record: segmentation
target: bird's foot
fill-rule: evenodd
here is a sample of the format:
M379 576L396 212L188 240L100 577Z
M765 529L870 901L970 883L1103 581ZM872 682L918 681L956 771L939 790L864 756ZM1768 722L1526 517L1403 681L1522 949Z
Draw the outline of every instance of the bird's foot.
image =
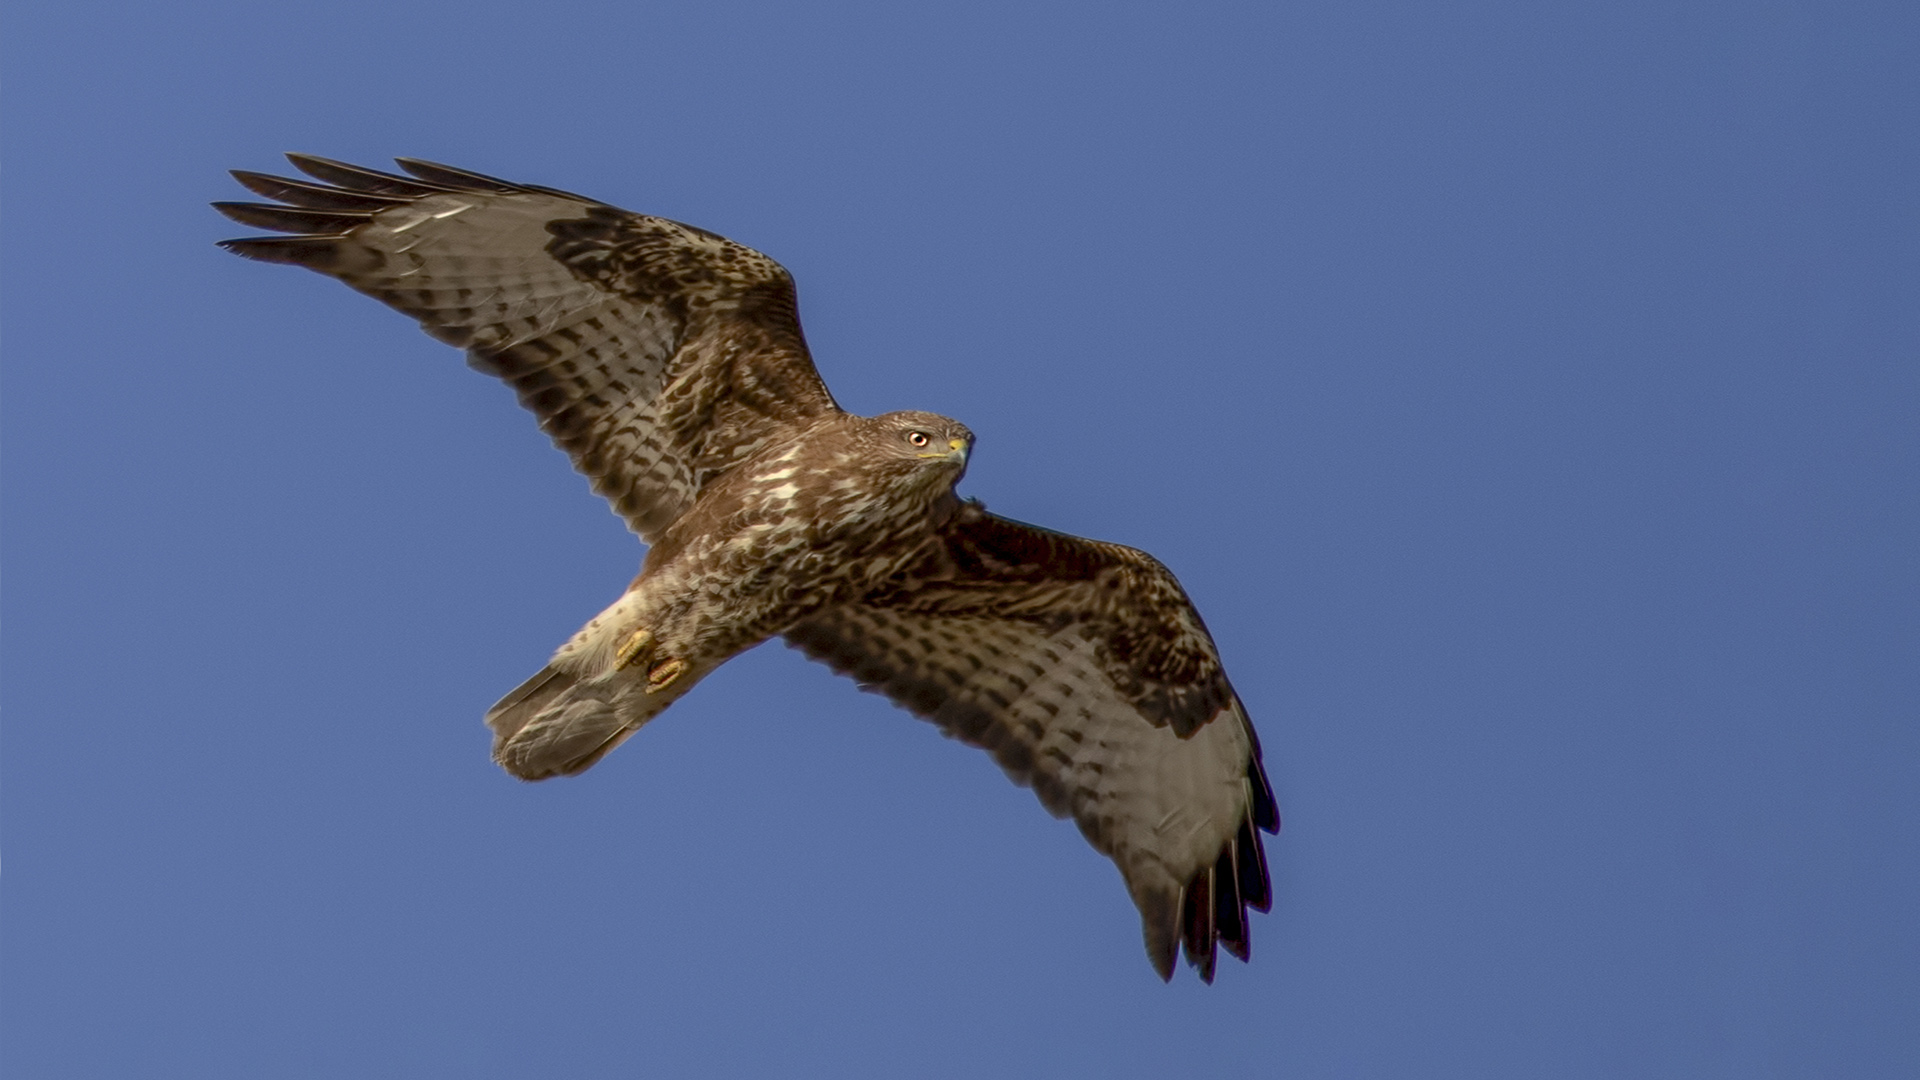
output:
M651 694L665 689L674 683L689 666L682 658L670 658L651 664L658 643L655 634L647 628L641 628L631 633L621 644L615 654L615 670L623 670L639 664L650 664L648 671L647 692Z
M679 658L672 658L655 665L649 670L647 688L647 693L652 694L665 689L674 683L687 668L687 662Z
M635 631L620 645L615 657L615 670L621 670L650 658L655 644L655 636L649 629L642 628Z

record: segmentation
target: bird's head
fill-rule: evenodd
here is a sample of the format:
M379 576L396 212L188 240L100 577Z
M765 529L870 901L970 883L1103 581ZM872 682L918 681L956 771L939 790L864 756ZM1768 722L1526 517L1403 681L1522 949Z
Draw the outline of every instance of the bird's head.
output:
M958 482L965 470L974 440L974 434L959 422L937 414L915 411L903 411L881 415L870 420L867 443L871 453L889 466L887 472L913 477L916 482L928 483L938 482L949 488Z

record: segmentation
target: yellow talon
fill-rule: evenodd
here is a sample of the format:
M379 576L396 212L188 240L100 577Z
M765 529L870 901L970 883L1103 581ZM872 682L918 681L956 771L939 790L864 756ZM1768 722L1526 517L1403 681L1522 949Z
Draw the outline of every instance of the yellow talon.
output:
M654 643L654 635L650 630L643 628L632 633L620 647L616 654L616 670L624 669L634 664L650 651Z
M663 690L672 684L686 669L687 664L683 659L673 658L654 666L649 672L647 690L649 694Z

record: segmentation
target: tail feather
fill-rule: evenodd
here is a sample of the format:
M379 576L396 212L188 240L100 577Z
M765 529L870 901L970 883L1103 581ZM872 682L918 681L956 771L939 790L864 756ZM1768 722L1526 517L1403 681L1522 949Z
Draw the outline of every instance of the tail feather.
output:
M489 709L484 720L500 740L510 739L557 697L575 683L573 677L552 667L546 667L505 695Z
M643 717L625 715L629 710L619 708L623 685L610 680L582 680L569 673L549 666L504 697L488 713L485 720L495 735L493 759L521 780L537 780L583 772L640 727Z
M497 702L484 718L494 733L493 760L519 779L538 780L584 772L712 671L714 665L704 664L687 669L667 688L650 693L644 669L616 670L593 678L551 664Z

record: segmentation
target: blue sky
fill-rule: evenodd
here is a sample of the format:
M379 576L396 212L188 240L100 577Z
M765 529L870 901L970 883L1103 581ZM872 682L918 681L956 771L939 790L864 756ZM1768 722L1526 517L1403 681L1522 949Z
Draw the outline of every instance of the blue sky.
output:
M370 4L14 4L0 51L4 153L4 938L0 1060L18 1077L996 1076L1893 1077L1920 1073L1920 118L1920 10L1909 4L1358 3L1134 5ZM965 490L1012 516L1152 550L1199 602L1263 737L1287 828L1267 845L1279 899L1213 987L1153 977L1116 872L984 758L776 645L735 661L583 779L523 786L489 765L480 713L625 584L640 550L503 390L381 307L315 275L233 259L212 242L242 232L204 204L241 195L223 169L281 170L284 149L371 163L419 155L703 225L767 252L793 270L818 366L847 408L941 410L980 436Z

